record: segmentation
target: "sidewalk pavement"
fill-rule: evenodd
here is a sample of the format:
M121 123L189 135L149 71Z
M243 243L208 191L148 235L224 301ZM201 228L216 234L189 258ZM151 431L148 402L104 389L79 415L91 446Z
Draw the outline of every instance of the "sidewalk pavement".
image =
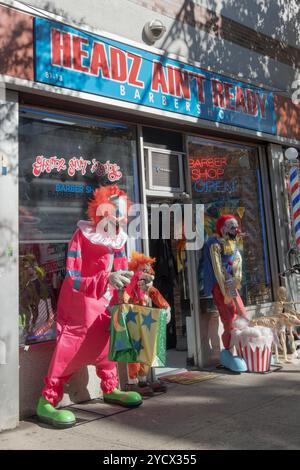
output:
M34 418L22 421L16 430L0 433L0 449L46 449L121 450L155 449L161 450L242 449L300 449L300 362L296 364L285 364L282 369L266 374L249 374L233 375L220 370L216 378L190 385L170 384L168 392L145 400L142 406L131 410L105 404L100 400L95 400L71 407L77 416L78 422L72 429L58 430L36 422Z

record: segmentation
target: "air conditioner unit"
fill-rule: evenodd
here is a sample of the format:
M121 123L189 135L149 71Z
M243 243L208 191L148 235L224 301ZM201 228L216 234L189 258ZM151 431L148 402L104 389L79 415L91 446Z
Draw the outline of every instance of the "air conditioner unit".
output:
M146 186L147 194L152 195L158 195L162 192L171 196L175 196L185 191L183 161L183 153L175 152L157 148L146 148L144 148L146 176Z

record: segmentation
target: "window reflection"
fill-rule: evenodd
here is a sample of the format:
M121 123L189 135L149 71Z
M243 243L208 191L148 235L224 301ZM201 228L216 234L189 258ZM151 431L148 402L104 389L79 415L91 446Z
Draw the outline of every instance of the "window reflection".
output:
M55 338L55 317L57 301L61 284L65 274L65 261L67 246L79 220L87 218L86 210L88 201L95 188L103 185L116 183L127 192L132 201L138 200L135 128L122 124L43 111L22 107L19 124L19 151L20 155L19 188L20 211L19 218L20 244L20 344L49 340Z
M191 138L189 142L189 165L192 183L193 202L205 205L205 239L213 235L216 221L221 215L232 213L238 218L243 235L238 241L243 260L243 276L241 294L246 305L251 305L272 300L267 246L262 193L262 187L258 156L256 148ZM198 270L200 295L203 299L203 287L202 250L198 254Z

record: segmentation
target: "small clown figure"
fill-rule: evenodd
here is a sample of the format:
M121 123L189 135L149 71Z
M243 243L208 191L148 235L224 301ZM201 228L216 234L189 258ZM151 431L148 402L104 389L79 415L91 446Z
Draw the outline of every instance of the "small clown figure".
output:
M152 267L156 260L141 253L133 252L132 257L128 264L129 270L135 273L129 286L124 289L127 296L126 302L146 306L152 306L165 309L167 317L167 324L170 320L170 307L168 303L157 289L153 286L153 282L149 282L149 275L152 281L154 280L155 272ZM153 396L155 392L166 392L168 387L159 380L153 381L148 381L150 366L142 363L128 363L128 382L126 386L126 391L136 391L143 396Z
M139 406L142 402L141 396L135 392L123 392L119 390L116 363L108 360L110 315L108 308L112 303L112 299L118 297L117 292L129 284L133 273L129 272L125 249L127 237L124 227L127 222L127 209L129 202L126 193L115 185L100 188L95 191L88 207L89 221L79 221L75 232L69 244L66 265L66 274L59 296L57 312L57 341L43 389L37 408L37 414L40 420L61 428L72 426L75 422L75 415L69 411L56 409L63 396L63 386L78 369L89 364L95 365L97 374L100 378L104 401L130 407Z
M217 221L216 226L216 234L207 240L204 247L204 283L205 295L212 295L215 304L218 309L224 328L224 332L222 338L224 349L221 353L220 361L223 366L235 372L244 372L248 370L245 361L241 358L234 356L230 350L231 340L231 331L233 328L233 323L238 314L247 319L246 309L238 291L241 285L242 269L242 258L240 252L238 251L236 238L240 234L240 230L238 222L234 215L229 214L221 216Z

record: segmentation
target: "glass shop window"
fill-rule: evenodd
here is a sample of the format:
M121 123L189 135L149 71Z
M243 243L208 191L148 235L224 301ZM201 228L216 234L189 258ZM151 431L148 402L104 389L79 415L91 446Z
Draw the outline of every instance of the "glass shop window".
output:
M121 124L76 116L64 115L22 107L19 124L19 183L20 279L19 337L21 345L54 339L57 300L65 272L65 265L67 246L79 220L87 218L87 203L96 187L117 183L121 188L127 191L131 200L138 202L138 190L135 128Z
M272 301L272 296L269 265L263 201L262 194L262 183L258 155L256 148L205 140L193 137L189 139L188 147L189 165L191 177L193 203L204 204L205 239L213 235L216 221L222 214L234 214L239 221L241 227L242 235L238 240L238 244L243 260L243 273L241 294L246 306ZM205 299L203 291L203 250L200 250L197 255L200 298L205 306L209 299Z

